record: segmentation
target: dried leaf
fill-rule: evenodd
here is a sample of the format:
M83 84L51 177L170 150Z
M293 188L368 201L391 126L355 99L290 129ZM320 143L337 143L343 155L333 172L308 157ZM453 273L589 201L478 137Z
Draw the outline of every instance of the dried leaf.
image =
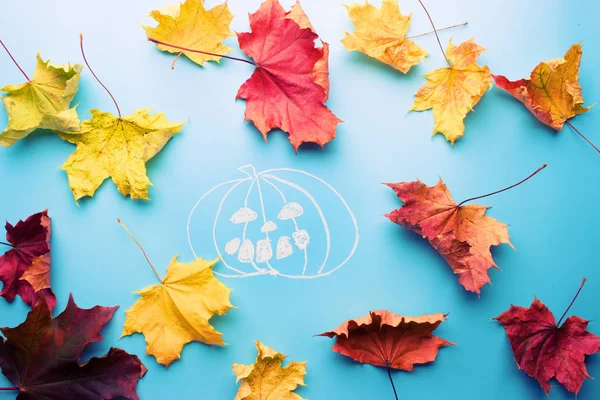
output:
M350 51L358 51L387 64L405 74L428 55L426 51L411 40L406 38L410 25L411 15L403 15L400 11L397 0L383 0L381 8L379 9L370 4L353 4L347 7L348 14L355 27L355 31L351 34L347 32L342 40L343 45Z
M410 111L424 111L432 108L435 123L433 133L442 133L451 144L464 135L464 119L479 101L486 91L492 87L492 76L487 66L480 67L476 61L485 50L471 39L462 43L457 47L450 41L447 48L446 56L450 63L451 67L437 69L424 75L428 81L418 91Z
M230 302L230 289L214 277L212 268L219 259L209 262L200 259L188 264L179 263L175 256L169 266L165 277L161 283L147 287L137 292L141 297L126 313L126 319L122 336L127 336L137 332L145 335L147 346L147 353L155 356L158 362L166 366L179 358L184 345L193 341L199 341L208 344L224 345L222 334L216 331L208 321L215 314L223 315L233 306Z
M38 54L37 59L37 66L32 80L18 85L5 86L1 90L7 93L2 99L6 108L9 120L8 126L0 135L0 146L9 147L27 136L36 129L46 129L64 132L75 132L79 130L80 123L75 107L69 108L71 102L76 95L82 66L78 64L72 65L53 65L48 60L44 62Z
M286 356L268 347L257 341L256 346L258 351L258 355L254 364L250 365L245 365L233 363L233 371L236 376L236 381L242 381L234 400L257 400L261 399L292 400L303 400L303 398L293 392L299 385L304 386L304 377L306 374L306 362L297 362L293 361L285 367L282 367L282 363Z

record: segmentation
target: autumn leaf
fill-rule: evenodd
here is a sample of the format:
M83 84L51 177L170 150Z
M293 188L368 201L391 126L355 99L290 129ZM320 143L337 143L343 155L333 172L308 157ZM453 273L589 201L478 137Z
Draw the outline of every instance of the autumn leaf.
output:
M0 281L4 283L0 295L11 303L18 294L28 306L34 306L41 298L45 298L45 302L52 310L56 303L56 298L50 287L50 265L51 261L50 246L50 230L51 220L46 210L28 217L25 221L20 221L14 226L6 222L6 238L8 243L1 243L12 248L0 257Z
M551 311L541 302L536 297L529 308L513 306L495 318L505 328L518 368L523 370L530 376L536 379L547 395L551 388L549 381L554 377L567 391L577 394L586 378L592 378L588 375L585 363L585 356L600 352L600 338L587 331L588 321L576 316L569 316L561 326L561 322L577 297L586 280L584 279L575 297L557 324Z
M64 140L77 145L77 149L65 162L61 167L67 174L71 190L76 202L83 197L92 196L104 181L110 177L122 195L137 199L149 200L148 188L151 184L146 172L146 162L153 158L182 127L184 123L176 123L168 121L163 113L150 114L148 108L137 109L132 115L123 117L117 102L112 94L92 70L86 58L83 46L83 36L80 34L80 48L85 62L94 77L110 96L116 107L118 117L110 113L98 110L90 110L93 119L84 121L78 133L61 133L60 137Z
M325 49L315 47L315 41L318 37L310 27L302 29L284 10L277 0L264 0L258 11L250 15L251 33L238 33L239 46L245 54L254 60L256 68L251 77L239 89L237 97L246 100L245 120L250 120L262 134L266 141L269 130L278 128L288 133L290 141L296 151L302 143L309 142L323 146L334 138L337 125L341 121L323 104L328 96L321 80L316 81L315 72L316 65L325 57Z
M423 111L432 109L435 123L433 133L442 133L451 144L464 135L464 119L479 101L486 91L492 87L492 76L487 66L480 67L476 61L485 50L471 39L462 43L457 47L450 41L447 48L446 57L450 64L448 68L439 68L424 75L428 81L417 91L415 99L410 111Z
M457 275L460 283L467 290L479 294L482 287L491 281L488 274L490 268L498 268L491 255L490 247L505 243L511 245L506 224L501 223L485 214L489 206L473 205L458 206L441 178L435 186L428 186L420 181L387 184L404 203L402 207L386 215L391 221L407 228L427 239L446 261Z
M70 186L76 202L84 196L92 196L103 182L110 177L117 186L120 193L133 199L148 199L148 188L151 184L146 172L146 162L156 155L175 134L181 130L183 123L174 123L167 120L163 113L150 114L148 109L138 109L132 115L120 117L98 110L91 110L92 119L81 123L81 132L73 134L64 133L60 135L62 139L77 145L77 149L65 162L61 167L67 173Z
M503 243L508 244L512 247L506 225L486 215L488 207L474 204L462 205L468 202L500 193L518 186L531 178L548 165L544 164L526 178L515 184L497 191L465 200L458 205L453 199L449 190L441 179L435 186L428 186L420 181L385 184L393 189L400 200L404 202L403 206L386 215L392 221L420 235L430 243L446 261L458 277L460 284L467 290L480 294L480 290L486 283L491 283L488 272L491 267L498 268L491 255L490 248Z
M361 363L387 368L391 368L408 371L412 371L415 364L422 364L434 361L440 348L453 344L446 340L433 335L433 331L447 318L441 313L411 317L401 316L385 310L371 311L368 315L355 319L347 320L334 330L319 335L337 339L332 350Z
M534 115L540 121L556 130L560 131L567 120L579 114L587 112L591 107L585 107L579 80L579 69L582 53L582 44L573 44L563 58L554 59L542 62L532 71L529 79L521 79L513 82L501 75L494 75L494 79L498 87L508 92L525 105Z
M0 135L0 146L9 147L38 129L45 129L63 132L75 132L79 130L79 119L76 111L76 107L70 108L70 104L77 92L82 66L78 64L72 65L56 65L42 59L38 53L37 58L37 66L32 80L28 77L18 64L16 64L28 81L23 84L5 86L1 90L7 94L2 98L8 115L8 125Z
M410 26L411 15L403 15L400 11L397 0L383 0L380 10L371 4L354 4L347 6L348 14L355 27L355 31L351 34L347 32L342 40L343 45L350 51L359 51L386 64L406 74L410 69L424 59L428 53L422 48L406 37Z
M57 400L68 399L88 400L113 399L121 396L131 399L138 399L135 389L138 381L145 375L146 369L138 358L120 349L113 348L103 357L94 357L84 363L80 363L83 351L89 344L101 341L100 329L111 319L116 307L105 307L97 306L90 309L79 309L71 296L65 311L53 320L44 298L34 306L27 316L25 322L14 328L1 328L6 340L0 337L0 366L2 372L14 387L2 389L19 391L18 400L53 399Z
M228 28L233 18L226 2L216 6L209 10L205 8L203 0L187 0L182 3L173 5L164 9L151 11L150 16L159 23L155 28L144 26L147 37L152 38L191 49L196 49L219 54L227 54L233 50L221 42L234 33ZM177 50L171 47L158 44L159 50L175 53L183 54L196 63L202 66L205 61L219 61L221 57L193 52Z
M241 383L234 400L256 400L261 399L294 400L303 400L303 398L293 392L299 385L304 386L304 377L306 374L306 362L297 362L293 361L283 368L282 363L286 356L266 346L260 342L256 341L258 355L254 364L248 365L233 363L233 371L236 376L236 381Z
M225 345L220 332L216 331L209 321L214 314L223 315L234 306L230 303L230 290L213 275L213 267L218 260L206 261L200 258L189 264L180 263L175 256L169 265L165 278L161 279L154 267L150 264L160 282L135 293L142 295L126 313L126 319L122 336L140 333L146 337L147 353L153 355L159 363L167 366L179 358L184 345L194 340L211 345ZM143 251L137 240L132 237ZM122 225L131 236L126 227Z

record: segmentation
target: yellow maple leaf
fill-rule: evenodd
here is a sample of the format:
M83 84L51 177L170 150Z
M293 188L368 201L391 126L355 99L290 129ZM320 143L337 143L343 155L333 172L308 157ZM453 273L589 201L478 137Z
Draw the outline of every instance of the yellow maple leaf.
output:
M493 76L498 87L507 91L520 101L542 122L555 129L560 131L567 120L579 114L587 112L592 107L585 107L580 84L578 79L580 62L582 55L582 44L573 44L564 57L545 61L537 65L530 75L530 79L523 79L516 81L511 81L500 75Z
M282 367L282 363L286 356L264 345L260 342L256 340L256 345L258 352L255 364L245 365L233 363L233 371L236 376L236 381L242 381L234 400L258 400L262 399L285 400L303 400L303 398L293 392L299 385L304 386L304 377L306 374L306 362L292 362L285 367Z
M348 14L355 27L355 31L351 34L347 32L341 43L350 51L359 51L387 64L406 74L412 66L416 65L429 54L422 48L406 37L410 26L411 15L403 15L398 6L397 0L383 0L380 10L369 3L347 5Z
M183 123L170 123L162 113L148 114L149 109L139 109L129 116L117 117L112 114L98 110L91 110L92 118L81 123L81 131L77 133L60 133L61 138L77 145L77 149L65 162L61 168L65 170L68 176L70 186L76 201L85 196L92 196L105 179L111 177L120 193L133 199L148 199L148 187L152 184L147 176L145 163L160 151L173 135L181 130Z
M211 345L224 345L222 334L214 329L208 320L215 314L223 315L234 306L230 302L230 290L213 275L213 267L218 260L206 261L200 258L189 264L179 263L175 255L170 264L165 277L160 284L152 285L135 293L142 295L126 313L126 319L122 336L126 336L136 333L141 333L145 336L147 353L153 355L159 363L166 366L179 358L184 345L194 340Z
M0 135L0 145L8 148L37 129L46 129L67 132L75 132L79 130L79 119L76 112L76 107L70 108L70 104L77 92L82 66L78 64L70 65L53 65L48 60L44 62L38 53L37 58L37 66L32 80L18 85L9 85L0 89L8 94L2 98L7 111L9 122L7 127Z
M233 35L229 26L233 18L226 2L216 6L209 10L205 9L203 0L187 0L183 3L172 5L159 10L152 11L149 15L159 23L155 28L144 26L147 37L181 47L224 55L233 50L220 42ZM219 61L221 57L179 50L171 47L158 44L158 49L174 53L179 53L177 57L183 54L196 63L202 66L205 61Z
M428 81L417 92L411 111L421 111L432 109L435 123L433 133L442 133L453 145L456 140L464 135L464 119L467 115L479 101L483 95L492 85L492 76L487 66L480 67L476 61L485 50L471 39L462 43L457 47L450 41L447 47L446 56L451 66L434 70L424 75Z

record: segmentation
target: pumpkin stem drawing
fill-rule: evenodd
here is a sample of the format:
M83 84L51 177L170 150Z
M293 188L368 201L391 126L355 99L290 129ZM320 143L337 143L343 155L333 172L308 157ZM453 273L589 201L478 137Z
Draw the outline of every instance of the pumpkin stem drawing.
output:
M437 34L438 30L435 27L434 23L427 9L421 0L418 0L421 5L423 8L431 24L433 29L433 33L435 34L438 44L443 55L449 67L452 68L452 65L447 56L441 43L438 33Z
M122 222L118 217L116 221L120 224L133 240L140 249L142 252L147 262L160 282L163 283L163 279L160 276L148 257L147 254L142 246L137 240L134 236Z
M17 67L27 80L29 82L31 82L31 80L25 72L17 62L8 49L1 39L0 42L0 43L7 53Z
M116 107L119 118L121 118L122 117L120 109L118 104L112 93L110 91L102 82L97 76L91 67L88 62L84 51L83 42L83 36L84 35L80 34L80 47L83 58L86 65L92 74L93 76L97 81L105 90L109 95L114 103Z
M212 231L212 239L217 255L231 273L225 274L215 270L215 274L225 277L236 278L266 275L298 279L311 279L329 275L346 264L355 252L359 239L356 219L343 197L327 182L304 171L286 168L274 169L259 172L251 165L245 165L237 169L246 176L216 185L202 196L191 209L187 225L188 241L194 257L198 257L192 244L191 231L192 218L197 209L214 198L209 196L219 189L228 188L218 204ZM326 216L330 212L339 214L342 220L330 225ZM311 185L320 185L322 191L315 196L305 186L306 182ZM334 245L348 249L331 253L332 237L338 239ZM229 213L228 226L220 222L222 213ZM342 260L338 259L340 253L346 257ZM199 234L208 234L204 228ZM202 227L207 225L207 221L202 221ZM320 262L310 261L320 257ZM201 243L210 240L207 236ZM296 179L304 181L297 184Z
M457 24L442 28L436 30L439 32L451 29L468 25L468 21L463 23ZM425 36L437 32L435 31L431 31L411 36L407 36L406 39L412 39Z
M576 300L582 289L587 280L587 278L583 278L583 279L578 290L575 295L573 299L559 320L556 325L558 326L556 327L560 327L562 321Z
M545 162L544 164L535 171L529 175L529 176L518 182L514 184L500 190L496 191L483 195L470 198L467 199L458 204L458 208L459 207L464 204L464 203L483 198L491 196L511 189L522 184L534 176L542 170L548 166Z
M148 41L165 46L185 51L213 56L220 57L242 62L247 63L256 67L258 65L254 61L240 58L226 55L213 53L184 47L171 44L157 40L153 38L147 38ZM176 60L180 57L182 53L179 53L175 59L172 64L172 69L174 69L174 65Z

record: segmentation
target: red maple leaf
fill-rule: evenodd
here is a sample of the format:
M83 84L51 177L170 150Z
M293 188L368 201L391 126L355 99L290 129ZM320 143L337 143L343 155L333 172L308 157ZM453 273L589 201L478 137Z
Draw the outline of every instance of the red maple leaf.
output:
M557 324L553 315L547 307L536 298L529 308L511 305L509 309L494 319L501 323L505 329L516 361L519 369L523 369L528 375L536 379L547 395L551 388L549 381L554 377L567 391L577 394L586 378L590 377L587 372L585 362L585 356L600 352L600 338L586 330L588 321L576 316L569 316L561 327L561 322L575 300L586 280L584 279L575 297Z
M14 226L6 222L6 238L9 243L2 243L11 247L0 259L0 280L4 285L0 294L9 302L13 301L16 295L20 295L26 304L33 306L41 297L45 297L47 304L52 311L56 303L56 299L50 287L50 237L51 233L50 228L51 220L46 210L31 216L24 221L20 221Z
M334 138L337 124L341 122L324 104L327 98L327 89L317 83L315 72L320 69L318 63L322 63L327 48L317 48L314 43L319 36L309 27L302 29L285 11L277 0L264 0L258 11L250 15L251 33L237 33L240 49L255 61L256 68L253 74L239 89L236 97L246 100L245 120L251 120L267 141L267 133L274 128L278 128L288 133L290 142L296 150L302 143L309 142L316 143L322 146Z
M90 309L79 309L71 296L65 311L53 320L43 297L30 311L24 323L14 328L2 328L1 332L7 339L0 338L0 367L3 373L19 392L17 400L58 400L69 399L86 400L111 399L121 396L131 399L138 399L135 389L138 381L146 373L146 369L138 358L120 349L113 348L103 357L95 357L82 364L78 362L84 349L91 343L102 341L100 330L111 318L117 307L105 307L97 306Z
M412 317L401 316L385 310L371 311L368 315L355 319L347 320L335 330L323 333L318 336L336 337L336 342L332 350L349 357L359 362L376 366L411 371L414 365L435 361L439 348L454 344L431 334L446 318L442 313Z

